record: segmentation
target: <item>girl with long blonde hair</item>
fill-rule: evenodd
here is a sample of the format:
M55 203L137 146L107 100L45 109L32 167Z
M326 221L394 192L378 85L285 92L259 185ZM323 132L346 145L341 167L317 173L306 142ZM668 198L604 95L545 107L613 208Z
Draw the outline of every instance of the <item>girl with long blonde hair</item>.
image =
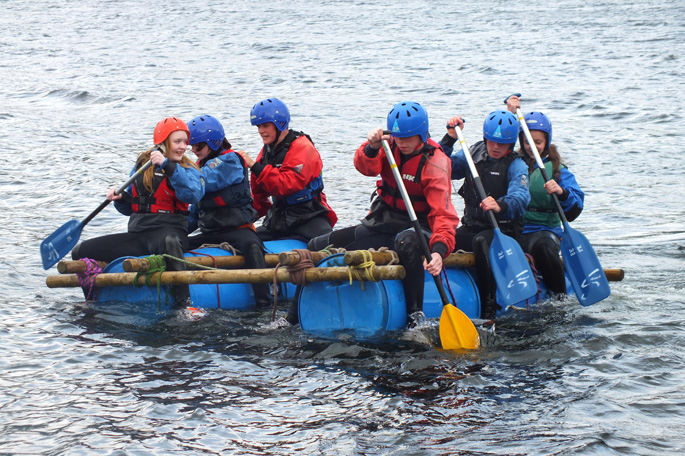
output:
M109 188L106 198L112 201L119 212L129 217L128 232L103 236L82 242L72 249L72 258L76 260L84 258L108 262L123 256L142 256L154 254L168 254L177 258L183 258L183 252L187 246L189 204L197 203L204 194L204 183L199 169L185 154L188 146L189 132L187 125L178 118L170 117L158 122L153 135L154 146L139 155L131 174L149 161L153 163L130 187L120 194L116 194L116 187ZM189 301L188 287L175 287L174 292L177 306L186 305ZM167 261L167 270L181 270L185 265L178 261Z

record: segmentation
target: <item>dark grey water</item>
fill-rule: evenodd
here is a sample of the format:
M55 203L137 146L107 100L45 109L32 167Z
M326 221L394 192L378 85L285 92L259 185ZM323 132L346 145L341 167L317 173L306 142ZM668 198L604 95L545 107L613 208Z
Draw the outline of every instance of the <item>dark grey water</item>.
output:
M0 174L2 315L0 326L0 454L334 454L347 455L468 454L547 455L598 454L654 455L683 453L685 428L684 289L685 240L682 169L683 145L685 6L675 1L540 2L334 1L163 3L83 0L79 2L3 1L0 36L0 138L4 151L4 172ZM586 192L586 209L574 226L591 240L605 267L624 267L627 276L606 301L584 309L571 299L503 319L489 348L462 356L441 353L417 342L366 344L312 340L295 329L267 330L268 315L216 313L198 323L171 320L150 328L127 326L82 304L79 290L46 288L38 244L65 221L86 216L103 200L105 189L124 180L137 153L148 145L154 123L170 114L188 119L205 111L222 119L234 146L256 154L261 143L247 116L253 103L268 96L278 96L291 107L292 127L310 133L324 157L327 192L345 227L364 215L374 179L361 177L352 167L351 156L370 128L380 126L393 103L411 98L427 106L436 138L449 115L460 113L467 117L466 141L477 141L482 118L512 92L524 93L524 108L543 110L553 119L555 141ZM109 207L85 228L83 238L124 230L126 220Z

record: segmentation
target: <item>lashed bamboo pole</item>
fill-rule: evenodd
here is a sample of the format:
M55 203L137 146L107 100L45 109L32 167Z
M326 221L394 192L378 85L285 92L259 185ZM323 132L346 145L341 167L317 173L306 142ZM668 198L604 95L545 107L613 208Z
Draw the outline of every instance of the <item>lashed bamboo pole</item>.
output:
M247 283L269 283L273 281L274 275L274 269L239 269L235 270L168 271L161 273L161 285L202 284ZM328 268L310 268L305 271L305 277L308 282L343 281L350 281L349 269L345 267L330 267ZM137 273L108 273L98 275L95 279L95 286L101 287L110 286L134 286ZM375 266L371 268L371 275L378 280L399 280L405 277L405 267L393 265L394 266ZM78 277L74 275L55 275L46 277L46 283L49 288L72 287L79 287ZM290 282L290 273L285 269L279 269L276 278L277 282ZM153 273L148 282L156 284L160 273ZM141 286L145 284L145 277L141 274L136 283ZM353 281L357 279L353 275Z
M84 273L86 270L86 262L79 260L61 260L57 265L57 269L59 273L63 274L67 274ZM97 263L100 268L104 269L108 263L106 262L98 261Z
M299 263L301 260L299 253L296 251L286 251L288 252L283 252L278 255L278 259L279 263L283 266L293 266ZM311 252L312 260L315 263L330 255L330 254L323 252Z
M443 260L443 265L451 267L475 267L475 256L471 253L453 253ZM367 254L362 250L345 252L344 261L346 265L358 265L367 260ZM395 257L394 252L388 251L372 251L370 253L373 261L379 265L384 265L390 263Z
M244 258L238 254L237 256L200 257L187 257L186 260L195 264L214 267L214 258L217 263L216 267L224 269L241 268L245 266ZM475 267L475 257L473 253L453 253L443 260L443 264L448 267ZM280 254L266 254L265 258L267 267L275 267L279 262L279 258L283 257L282 266L291 266L299 262L299 255L294 252L285 252ZM86 264L82 261L61 260L56 267L61 274L72 274L85 272ZM122 265L125 272L140 272L149 270L149 261L145 258L125 259ZM363 251L351 251L344 254L344 263L353 267L366 261ZM625 274L622 268L605 268L604 272L609 282L623 281ZM386 265L394 258L390 251L377 252L370 252L376 265ZM322 252L311 252L316 263L327 255ZM103 262L98 262L101 268L105 267L107 263Z
M217 256L209 257L205 256L191 257L186 257L185 260L190 263L210 267L215 267L221 269L245 268L245 263L243 255L228 255L226 256ZM143 272L149 270L150 264L148 258L131 258L122 261L122 268L127 272ZM274 267L278 262L278 255L274 254L266 254L265 257L267 267ZM187 267L192 269L192 264Z

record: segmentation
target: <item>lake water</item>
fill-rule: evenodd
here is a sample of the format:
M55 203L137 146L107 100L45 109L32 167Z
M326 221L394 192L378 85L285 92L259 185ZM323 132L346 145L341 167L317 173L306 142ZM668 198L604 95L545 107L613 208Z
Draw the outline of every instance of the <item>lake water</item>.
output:
M0 54L0 136L6 164L0 177L2 318L0 322L0 454L82 455L215 454L258 455L486 455L659 455L685 453L685 325L681 316L685 305L685 212L683 200L685 4L667 1L601 0L596 2L354 1L231 2L35 1L1 1ZM125 325L85 304L79 289L48 289L39 256L39 242L68 220L85 218L103 200L106 188L124 181L138 152L149 146L153 127L162 117L211 114L222 120L233 146L256 155L261 143L247 116L254 102L274 95L289 104L292 128L310 133L323 157L327 194L344 228L365 215L374 180L357 174L351 156L369 130L382 125L392 104L413 99L428 108L434 138L442 137L446 118L462 113L468 120L464 133L468 143L478 141L483 118L513 92L523 92L523 110L543 110L554 122L554 141L586 193L586 209L573 226L591 240L604 266L623 268L626 274L607 300L583 309L573 298L502 318L488 347L465 355L443 353L418 342L370 343L313 340L296 328L269 330L267 314L214 312L198 323L171 319L153 327ZM109 207L84 228L82 239L125 230L126 220Z

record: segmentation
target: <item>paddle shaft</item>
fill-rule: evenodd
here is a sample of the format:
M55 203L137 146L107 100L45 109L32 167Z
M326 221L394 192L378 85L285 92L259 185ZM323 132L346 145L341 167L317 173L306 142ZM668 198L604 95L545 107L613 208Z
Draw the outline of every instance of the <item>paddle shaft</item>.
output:
M462 132L459 126L455 125L454 128L457 134L459 142L469 166L477 191L481 200L484 200L487 196L474 162L466 143ZM495 216L492 210L488 210L487 213L490 221L494 228L498 228L498 224Z
M121 194L129 186L143 173L152 165L152 161L148 161L135 172L121 187L116 190L115 195ZM98 214L106 207L108 206L111 200L106 199L92 212L80 223L82 227L88 223Z
M431 261L432 255L429 246L415 212L409 196L407 192L401 176L398 169L391 149L386 140L382 138L382 143L385 153L387 159L394 177L403 199L412 224L419 240L420 244L427 262ZM450 303L441 280L439 276L433 276L435 282L444 306ZM388 131L384 131L384 134L392 134Z
M548 175L547 171L530 132L526 123L524 117L520 108L517 107L516 114L527 141L529 144L533 153L537 164L542 174L544 180L547 182L551 180ZM559 201L556 193L552 193L552 197L555 203L558 212L564 225L568 223L567 219Z

